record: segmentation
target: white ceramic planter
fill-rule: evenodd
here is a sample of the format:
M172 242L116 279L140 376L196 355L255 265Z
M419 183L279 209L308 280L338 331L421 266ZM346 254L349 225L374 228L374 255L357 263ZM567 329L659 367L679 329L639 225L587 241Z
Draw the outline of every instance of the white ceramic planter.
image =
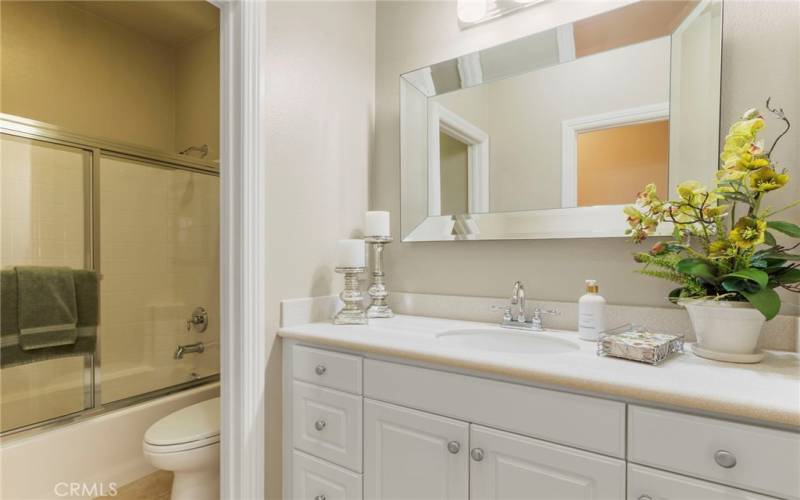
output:
M763 360L764 352L759 350L759 339L766 318L747 302L734 302L703 300L682 303L688 311L697 339L693 349L694 353L702 357L723 361L745 363L755 363Z

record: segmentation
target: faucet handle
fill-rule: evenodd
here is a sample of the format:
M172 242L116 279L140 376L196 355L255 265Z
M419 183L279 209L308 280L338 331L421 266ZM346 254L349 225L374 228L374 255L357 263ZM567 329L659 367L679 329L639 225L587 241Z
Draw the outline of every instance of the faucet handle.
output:
M543 309L538 307L533 310L533 318L536 320L540 320L542 315L547 314L556 316L561 315L561 311L557 308L549 309Z
M506 321L511 321L512 317L512 315L511 311L512 307L508 305L504 306L496 305L492 305L491 308L493 310L499 310L503 311L503 320Z

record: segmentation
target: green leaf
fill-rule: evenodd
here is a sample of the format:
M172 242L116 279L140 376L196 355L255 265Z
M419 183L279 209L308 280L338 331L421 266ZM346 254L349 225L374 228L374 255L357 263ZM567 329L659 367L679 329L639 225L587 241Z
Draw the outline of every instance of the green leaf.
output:
M796 268L788 268L785 272L777 273L771 276L771 281L772 281L778 284L787 284L800 282L800 269Z
M774 236L769 231L765 231L765 244L769 246L776 246L777 242Z
M757 269L749 268L751 269L746 269L727 274L721 277L724 279L729 278L739 278L752 281L756 283L762 288L766 286L769 280L769 275L765 272Z
M739 291L748 301L752 305L762 313L768 321L774 318L778 313L780 309L780 299L777 293L772 288L763 288L755 292Z
M761 289L761 286L751 281L743 279L737 278L728 278L722 281L721 285L724 290L728 292L743 292L741 291L755 292Z
M783 221L769 221L766 225L770 228L785 234L794 238L800 238L800 226L795 224Z
M696 258L687 258L680 261L676 264L675 269L680 273L698 277L705 280L713 283L717 283L717 278L714 271L715 271L714 267L706 261Z
M800 260L800 255L795 254L791 254L779 252L771 252L762 254L757 258L763 258L779 260L786 261L796 261Z

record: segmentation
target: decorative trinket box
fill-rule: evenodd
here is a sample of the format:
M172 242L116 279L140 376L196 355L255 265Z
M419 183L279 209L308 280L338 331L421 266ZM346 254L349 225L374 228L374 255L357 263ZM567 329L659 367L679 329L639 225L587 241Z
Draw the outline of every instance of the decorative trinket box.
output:
M684 336L650 332L644 327L640 325L627 324L602 333L597 343L597 355L612 356L657 365L674 353L683 353Z

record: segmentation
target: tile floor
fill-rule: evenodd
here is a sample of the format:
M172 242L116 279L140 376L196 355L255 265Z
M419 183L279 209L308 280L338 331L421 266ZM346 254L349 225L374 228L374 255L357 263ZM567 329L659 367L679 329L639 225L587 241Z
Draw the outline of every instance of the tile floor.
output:
M157 471L124 486L119 489L116 496L107 496L99 497L95 500L107 499L122 500L169 500L173 477L173 473L169 471Z

